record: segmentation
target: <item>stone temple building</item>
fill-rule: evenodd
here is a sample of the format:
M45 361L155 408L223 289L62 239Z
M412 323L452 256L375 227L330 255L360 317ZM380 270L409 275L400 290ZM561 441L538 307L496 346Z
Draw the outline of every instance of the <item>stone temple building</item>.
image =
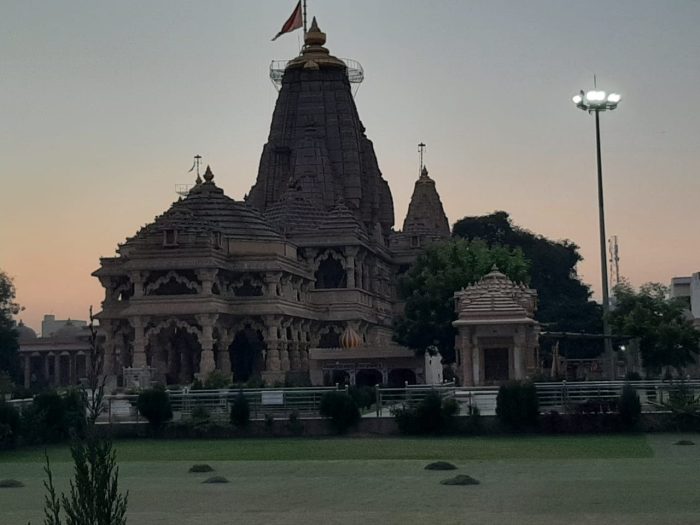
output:
M106 291L99 319L106 341L106 372L110 375L182 384L220 369L238 383L259 377L269 384L285 382L296 384L404 384L424 381L424 359L392 341L392 324L401 307L396 297L396 279L430 242L450 236L449 226L433 180L425 169L420 174L402 231L394 231L394 213L391 191L379 168L372 142L367 138L352 95L346 63L330 54L324 46L327 37L313 20L300 55L286 63L267 141L263 148L257 178L244 202L225 195L209 166L188 194L118 247L116 257L104 258L95 274Z
M454 294L457 320L452 323L459 330L455 339L456 371L462 385L473 386L498 384L511 380L523 380L535 373L537 369L540 325L534 318L537 302L537 292L523 285L515 283L494 267L492 271L477 282Z

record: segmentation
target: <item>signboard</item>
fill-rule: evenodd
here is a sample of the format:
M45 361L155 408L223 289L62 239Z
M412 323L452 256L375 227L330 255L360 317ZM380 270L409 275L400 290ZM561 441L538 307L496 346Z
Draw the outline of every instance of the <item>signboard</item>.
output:
M284 391L262 391L261 394L261 401L262 405L284 405Z

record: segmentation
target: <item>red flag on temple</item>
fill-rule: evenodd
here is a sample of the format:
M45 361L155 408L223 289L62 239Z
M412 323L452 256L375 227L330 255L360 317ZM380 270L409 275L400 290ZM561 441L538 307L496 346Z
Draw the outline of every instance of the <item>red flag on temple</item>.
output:
M303 27L302 8L301 0L299 1L292 14L284 24L279 32L272 40L273 41L283 34L288 33L299 28Z

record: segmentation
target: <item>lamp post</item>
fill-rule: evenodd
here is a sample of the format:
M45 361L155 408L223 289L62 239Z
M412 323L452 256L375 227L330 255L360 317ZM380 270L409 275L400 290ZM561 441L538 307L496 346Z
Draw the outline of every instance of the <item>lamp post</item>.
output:
M580 109L595 115L597 172L600 243L601 273L602 281L603 327L605 350L610 357L610 378L615 380L615 362L613 354L608 317L610 306L607 268L606 239L603 188L601 154L599 112L615 110L621 99L621 95L614 93L608 93L594 89L587 92L581 90L579 94L572 97L572 101Z

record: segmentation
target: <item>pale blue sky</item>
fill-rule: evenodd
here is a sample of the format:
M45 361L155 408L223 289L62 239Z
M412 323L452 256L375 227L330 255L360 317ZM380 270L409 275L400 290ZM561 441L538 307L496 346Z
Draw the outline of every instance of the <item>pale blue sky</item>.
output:
M621 272L636 284L651 280L667 283L672 276L700 271L697 237L700 154L698 150L700 71L700 3L696 1L369 1L309 0L309 13L317 16L332 53L362 62L367 76L356 97L358 108L394 196L397 228L401 225L417 172L416 143L427 142L426 162L442 196L449 220L505 208L521 226L554 238L571 238L583 248L582 276L598 290L599 280L593 119L575 108L569 98L580 89L592 88L592 75L597 72L600 87L623 94L619 110L602 116L604 168L609 233L620 236ZM238 1L0 1L0 155L2 159L0 266L15 277L26 320L34 327L43 313L84 318L88 305L102 299L98 282L88 274L98 266L99 255L111 255L117 243L162 212L175 197L174 184L188 182L192 155L200 152L212 166L218 183L229 195L240 199L254 182L260 153L267 135L276 93L267 76L270 60L292 58L299 49L300 31L270 42L295 5L294 0Z

